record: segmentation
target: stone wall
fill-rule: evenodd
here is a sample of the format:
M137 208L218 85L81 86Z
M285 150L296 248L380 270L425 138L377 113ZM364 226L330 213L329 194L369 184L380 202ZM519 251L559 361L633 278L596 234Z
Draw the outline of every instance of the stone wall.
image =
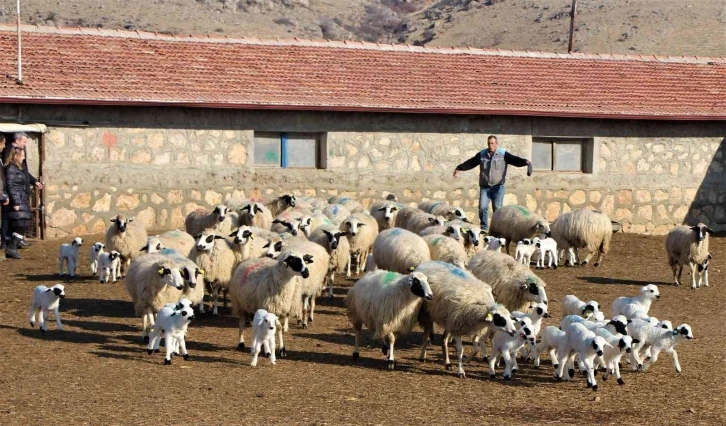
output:
M523 169L509 168L506 204L520 203L552 220L561 213L590 204L624 223L624 231L661 234L684 221L703 221L718 230L726 230L725 212L726 182L725 123L683 123L513 117L493 117L252 111L125 108L35 107L22 111L26 121L53 122L46 137L46 158L44 169L47 185L47 236L55 237L104 231L115 213L131 214L154 230L182 227L184 215L201 206L210 207L230 198L270 195L285 192L325 198L339 194L357 197L365 204L394 191L406 204L437 198L465 208L475 220L478 201L477 171L473 170L452 179L453 168L485 146L487 134L498 134L502 146L517 155L531 157L532 136L586 137L595 139L594 173L537 172L528 179ZM254 168L254 131L326 132L327 170ZM0 107L0 118L15 113L10 106ZM87 127L64 126L64 122L88 121Z

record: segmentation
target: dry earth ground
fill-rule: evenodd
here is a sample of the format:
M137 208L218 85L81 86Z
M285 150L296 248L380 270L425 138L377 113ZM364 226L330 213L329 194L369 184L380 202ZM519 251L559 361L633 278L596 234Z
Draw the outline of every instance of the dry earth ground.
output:
M603 382L597 394L586 388L581 375L569 383L555 383L548 360L539 371L524 363L513 382L487 378L487 367L479 361L467 366L468 379L460 380L442 367L440 348L432 350L426 363L418 362L419 330L399 341L397 371L387 371L378 344L369 340L358 362L351 361L353 336L342 308L343 296L352 280L337 288L334 301L321 299L314 324L307 331L293 326L285 341L290 355L271 367L264 358L257 369L249 367L250 355L235 350L237 321L224 310L218 318L199 318L190 326L188 341L190 361L175 358L172 366L164 366L162 354L147 355L141 343L140 319L132 317L133 309L122 283L100 285L88 275L87 247L101 236L85 239L80 279L66 284L67 297L60 305L65 332L58 332L51 320L47 334L29 327L27 313L34 285L57 283L57 241L40 242L23 253L25 260L0 262L0 384L5 394L0 403L0 424L347 424L442 424L446 421L483 424L700 424L709 425L726 424L724 378L726 355L726 336L722 327L726 286L724 280L726 239L712 239L713 262L710 288L695 291L671 286L663 249L663 237L615 234L612 251L601 268L562 268L540 272L548 284L553 325L560 317L560 298L571 291L583 298L599 300L608 309L615 296L636 294L642 284L657 283L663 296L650 311L660 318L692 325L696 339L678 346L683 373L675 374L671 358L665 355L646 373L624 372L625 386L618 386L613 379Z

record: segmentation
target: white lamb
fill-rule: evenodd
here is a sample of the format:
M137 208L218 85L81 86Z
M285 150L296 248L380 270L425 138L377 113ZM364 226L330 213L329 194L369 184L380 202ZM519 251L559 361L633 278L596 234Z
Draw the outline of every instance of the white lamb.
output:
M75 277L75 273L77 264L80 247L82 246L82 237L75 237L70 244L66 243L61 245L59 251L59 275L63 277L64 262L71 278Z
M547 326L540 334L541 339L536 348L534 355L534 363L533 361L534 368L539 368L541 354L546 351L549 353L549 356L555 370L559 368L557 353L557 349L561 346L565 344L566 338L565 332L554 326Z
M630 359L631 367L633 371L643 368L643 357L647 355L648 351L655 342L662 336L664 331L672 331L672 324L666 320L654 324L652 320L640 319L633 319L627 325L627 333L639 342L634 342Z
M690 340L694 338L691 328L688 324L682 324L672 331L668 330L663 331L651 346L651 358L643 363L643 370L646 371L651 365L657 361L660 352L664 352L672 356L676 372L681 374L681 369L677 353L675 350L675 346L683 340L683 338Z
M257 366L259 352L264 348L265 352L265 356L269 356L269 360L270 364L275 365L276 361L275 351L276 347L276 342L275 337L277 329L282 328L277 316L263 309L259 309L255 313L252 323L252 340L251 353L253 357L250 364L253 368Z
M535 248L539 251L540 255L537 261L536 269L545 269L545 259L546 255L549 255L547 267L556 269L558 265L558 259L557 242L553 238L545 237L535 243Z
M605 347L603 353L603 359L605 363L606 372L603 376L603 380L607 380L609 374L614 374L619 385L625 384L620 373L620 360L625 353L632 354L632 345L639 342L628 335L614 334L603 328L594 330L595 334L605 339L611 345Z
M116 250L109 252L102 252L99 257L98 263L99 279L99 283L108 283L110 277L113 283L115 283L120 275L120 253Z
M50 288L42 285L35 287L32 300L29 311L29 320L31 327L35 327L35 322L36 312L38 312L39 328L42 332L46 332L46 319L49 312L53 310L58 330L62 332L63 328L61 322L59 312L59 300L65 298L64 286L61 284L57 284Z
M178 346L184 360L188 360L189 355L186 349L185 340L185 335L190 321L194 319L194 313L190 305L183 304L180 309L175 309L179 306L172 307L168 305L159 310L157 320L150 334L150 339L147 348L147 353L152 354L155 350L158 351L159 342L163 333L165 337L165 346L166 352L164 364L169 365L172 361L172 351Z
M483 239L486 250L491 250L501 252L501 248L506 244L506 238L497 238L490 236L485 236Z
M526 238L517 242L515 252L514 258L520 263L528 267L530 267L531 260L535 253L537 249L536 245L539 240L538 236L532 239Z
M394 345L397 337L410 332L417 322L419 311L424 299L431 300L433 295L426 276L419 272L413 272L407 275L380 270L367 274L355 283L348 293L345 300L348 317L355 330L355 346L353 352L353 359L358 359L360 351L360 336L363 325L373 332L373 338L382 340L382 350L388 361L388 369L395 369Z
M599 309L599 302L592 300L586 303L587 302L582 301L574 295L566 295L562 301L562 316L575 315L579 315L592 320L600 321L604 320L604 314Z
M550 314L548 312L548 305L544 303L537 303L531 310L531 312L527 313L520 311L512 311L511 313L513 317L519 319L517 320L529 319L531 324L534 337L539 336L542 326L543 318L550 318ZM525 349L524 353L526 357L532 353Z
M611 346L603 337L597 335L578 322L568 326L565 330L566 337L563 343L558 349L558 368L555 374L555 378L559 381L564 377L565 381L569 381L574 375L574 360L576 355L579 356L580 362L583 366L587 376L587 386L597 391L598 387L595 376L594 361L596 356L602 357L606 347ZM568 375L564 376L564 370L567 365L568 369Z
M90 267L93 275L99 274L98 263L98 259L100 254L104 252L105 245L100 242L95 242L90 248Z
M526 345L533 354L536 350L535 335L531 325L522 325L513 336L507 333L501 331L497 331L492 340L492 354L489 360L489 378L495 378L495 366L500 353L505 363L505 368L503 377L505 381L509 381L516 372L518 368L516 360L516 353Z
M633 307L627 305L637 305L641 308L640 310L646 313L648 312L653 301L660 298L660 294L657 286L653 284L649 284L640 288L640 295L633 297L620 297L616 298L612 305L612 316L621 315L625 315L624 311L627 309L632 311Z

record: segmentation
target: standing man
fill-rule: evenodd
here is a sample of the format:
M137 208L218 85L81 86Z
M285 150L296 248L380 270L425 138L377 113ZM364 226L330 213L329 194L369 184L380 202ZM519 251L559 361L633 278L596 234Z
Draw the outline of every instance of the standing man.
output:
M3 162L7 158L11 151L14 147L23 148L24 154L22 164L22 168L28 179L30 185L25 191L30 196L31 190L30 186L36 186L39 190L43 188L42 183L29 173L26 157L27 159L27 151L26 146L28 139L27 135L23 132L18 132L14 134L12 143L6 145L3 150L2 155ZM1 232L3 241L5 242L9 239L8 230L8 224L6 220L3 220L0 230ZM19 242L18 247L23 248L31 246L31 244L23 240Z
M481 151L468 160L457 166L453 174L454 178L458 177L459 171L466 171L480 165L479 187L480 185L479 216L482 230L488 233L488 215L489 201L492 201L494 212L502 207L503 200L505 193L505 185L507 165L518 167L528 166L527 176L532 175L532 167L530 161L511 154L500 148L496 136L490 135L488 139L488 149Z

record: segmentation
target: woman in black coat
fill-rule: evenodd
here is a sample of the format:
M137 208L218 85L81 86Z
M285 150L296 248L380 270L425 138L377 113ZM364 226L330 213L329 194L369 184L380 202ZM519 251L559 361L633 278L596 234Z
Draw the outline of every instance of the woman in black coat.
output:
M22 165L25 158L24 148L14 147L8 154L4 162L5 166L5 184L10 201L9 205L6 210L9 223L9 231L10 235L5 252L6 258L11 258L20 259L17 249L20 239L11 234L16 233L20 235L24 235L25 231L32 223L32 216L29 199L28 189L30 185L30 180L28 174L24 170Z

